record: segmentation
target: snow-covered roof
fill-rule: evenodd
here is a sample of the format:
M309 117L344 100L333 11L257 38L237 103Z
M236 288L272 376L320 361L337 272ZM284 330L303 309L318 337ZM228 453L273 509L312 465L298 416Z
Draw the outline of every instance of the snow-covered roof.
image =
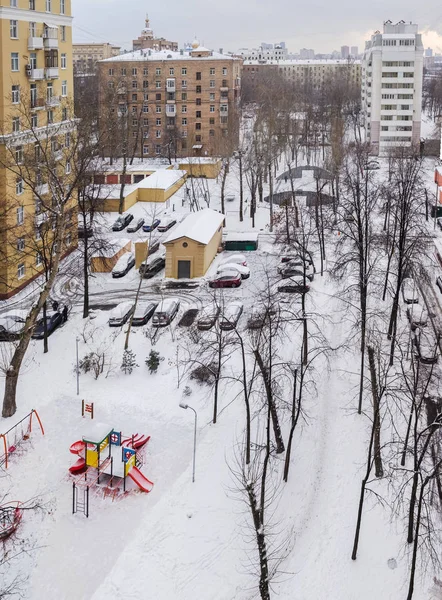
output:
M99 200L114 199L120 199L121 184L106 184L100 186L99 191ZM123 194L125 198L138 188L138 184L126 184L124 188L124 192Z
M132 241L127 238L114 238L111 242L107 242L106 247L101 249L94 254L93 254L92 258L111 258L124 247Z
M261 65L265 64L267 65L288 66L295 65L293 66L311 65L315 66L326 65L339 65L343 66L360 65L362 61L356 60L349 61L345 59L286 59L282 60L266 59L261 60L244 60L244 66L253 65Z
M201 50L203 52L208 52L208 50L203 48L197 48L196 50L192 49L190 51L184 50L178 51L166 50L154 51L146 49L130 52L120 55L99 61L100 63L109 62L127 62L140 61L144 62L151 61L184 61L218 60L242 60L229 55L227 55L216 52L211 52L210 56L192 56L192 54Z
M187 176L187 172L183 170L161 170L157 171L148 177L139 182L135 187L142 189L162 189L166 190L173 186L182 178Z
M83 428L83 440L89 442L96 443L96 444L100 443L111 433L113 428L109 425L93 421L89 421Z
M182 158L177 161L180 165L185 164L192 164L196 165L201 164L216 164L222 159L219 157L188 157L186 158Z
M202 244L208 244L225 219L225 215L211 209L205 208L203 210L191 213L182 221L163 243L166 244L174 241L182 237L186 237Z

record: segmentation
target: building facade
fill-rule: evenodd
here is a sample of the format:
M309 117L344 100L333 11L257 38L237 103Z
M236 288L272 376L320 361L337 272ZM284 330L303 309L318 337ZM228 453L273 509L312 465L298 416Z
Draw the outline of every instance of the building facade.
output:
M251 61L263 61L261 62L274 61L285 60L287 57L287 49L279 45L276 44L270 48L265 48L262 46L256 49L248 49L244 48L240 49L238 53L244 60Z
M89 73L94 71L98 61L120 55L120 47L107 43L77 43L72 45L72 53L74 73Z
M54 238L57 224L60 194L53 189L48 167L60 174L59 183L70 176L73 161L67 157L72 150L75 131L75 123L72 106L73 92L71 0L0 0L0 51L1 55L0 82L0 129L0 299L9 298L44 271L45 250ZM62 255L77 247L77 203L74 197L68 205L63 205L62 210L73 227L59 228L67 233L62 242ZM57 249L51 245L51 254Z
M178 43L161 38L155 38L153 30L150 27L150 22L147 14L146 15L145 26L140 35L136 40L133 40L133 51L137 51L145 49L149 49L157 52L163 50L178 51Z
M197 156L210 156L219 152L224 139L230 136L238 136L238 129L234 126L240 93L240 75L241 59L217 53L200 46L198 42L194 42L192 50L176 52L168 51L155 52L146 50L126 54L99 62L100 78L100 126L106 127L118 117L125 119L128 138L136 145L135 156L147 157L162 156L170 157Z
M373 154L385 154L393 147L411 147L419 143L421 131L421 113L423 70L423 56L424 50L421 37L416 24L401 22L394 24L388 21L384 24L383 33L376 32L366 44L362 62L362 112L366 138L371 143Z

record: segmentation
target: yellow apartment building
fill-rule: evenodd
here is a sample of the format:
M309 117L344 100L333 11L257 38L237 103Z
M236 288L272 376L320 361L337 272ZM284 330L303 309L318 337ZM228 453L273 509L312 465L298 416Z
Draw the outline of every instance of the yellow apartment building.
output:
M51 256L59 251L54 241L57 236L62 244L61 250L63 257L77 246L77 207L76 196L64 193L72 178L76 129L73 106L72 29L71 0L0 0L0 254L0 299L10 298L43 272ZM57 232L65 232L62 240Z

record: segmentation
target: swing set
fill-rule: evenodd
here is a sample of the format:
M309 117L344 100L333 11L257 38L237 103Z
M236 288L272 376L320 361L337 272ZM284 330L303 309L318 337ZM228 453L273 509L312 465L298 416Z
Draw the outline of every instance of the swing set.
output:
M6 470L8 466L9 455L13 454L23 443L25 441L29 439L32 431L32 423L34 414L38 422L42 435L44 435L43 425L37 412L34 408L32 411L7 431L4 433L0 433L0 466L5 465Z

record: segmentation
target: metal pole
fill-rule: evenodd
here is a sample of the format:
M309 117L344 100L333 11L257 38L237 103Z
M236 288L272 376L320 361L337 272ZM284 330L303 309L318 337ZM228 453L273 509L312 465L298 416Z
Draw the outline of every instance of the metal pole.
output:
M77 336L76 341L76 365L77 383L77 397L79 394L79 360L78 345L79 339Z
M194 438L193 459L193 465L192 482L195 482L195 471L196 451L196 446L197 426L197 412L193 408L189 406L194 413L195 414L194 433Z

